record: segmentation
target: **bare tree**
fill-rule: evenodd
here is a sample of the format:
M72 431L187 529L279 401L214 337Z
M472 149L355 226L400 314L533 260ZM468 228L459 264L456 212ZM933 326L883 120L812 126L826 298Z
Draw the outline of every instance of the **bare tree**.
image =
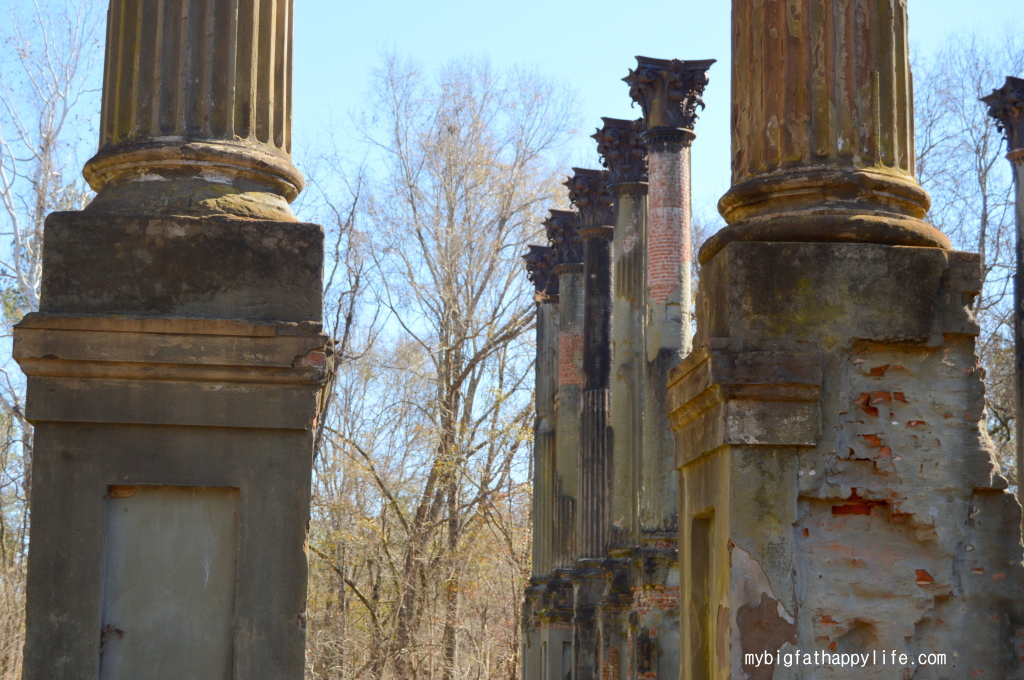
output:
M956 247L981 254L984 286L975 306L983 332L978 345L981 362L986 370L989 429L1004 468L1014 485L1018 481L1015 463L1012 304L1012 278L1015 272L1013 185L1002 137L980 100L1008 75L1024 71L1024 36L1019 31L999 41L963 34L952 35L936 53L915 63L915 96L919 179L934 199L928 219L950 237Z
M528 71L497 72L481 61L461 61L444 66L433 79L394 55L385 55L358 128L368 155L356 232L372 267L364 308L385 310L370 351L340 369L315 490L323 530L310 544L334 577L332 605L348 612L345 623L323 617L315 632L332 651L318 656L313 673L329 677L508 677L515 672L518 649L518 606L528 570L528 476L531 352L526 331L533 324L534 304L519 260L527 242L538 235L543 214L562 196L560 154L574 132L577 115L571 93ZM482 625L502 642L473 647ZM358 516L358 536L344 532ZM370 631L367 646L351 643Z

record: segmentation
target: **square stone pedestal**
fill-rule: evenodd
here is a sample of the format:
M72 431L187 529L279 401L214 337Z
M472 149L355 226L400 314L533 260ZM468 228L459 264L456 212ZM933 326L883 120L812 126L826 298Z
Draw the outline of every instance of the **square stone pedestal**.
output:
M42 313L28 315L15 329L14 356L28 377L27 418L35 425L25 658L25 680L171 678L302 678L304 663L307 530L314 429L331 364L330 345L320 326L322 231L315 225L220 219L111 218L85 212L53 215L47 223Z
M982 371L975 348L978 329L971 306L981 287L978 256L935 249L856 244L738 242L728 245L704 267L700 287L697 348L671 375L669 395L681 489L680 538L683 679L884 678L1021 678L1024 611L1020 508L999 471L985 427ZM864 666L842 666L842 654L867 654Z

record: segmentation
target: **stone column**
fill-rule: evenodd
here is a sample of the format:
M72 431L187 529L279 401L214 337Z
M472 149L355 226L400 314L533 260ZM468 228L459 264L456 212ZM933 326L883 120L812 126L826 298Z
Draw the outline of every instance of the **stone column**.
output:
M609 456L608 405L611 359L611 241L613 234L614 215L611 197L607 190L607 174L603 171L574 168L574 175L566 182L570 200L580 215L580 236L583 242L584 313L582 347L582 389L580 407L580 488L577 518L577 542L580 558L603 558L607 531L608 463Z
M534 286L537 305L536 336L536 361L533 481L533 534L532 575L524 602L523 622L524 628L524 679L541 680L543 660L541 651L545 642L540 616L545 608L546 587L552 576L554 515L553 483L555 472L555 398L557 387L558 305L558 279L554 276L555 252L551 247L530 246L530 251L524 258L529 277Z
M733 30L733 55L739 66L733 69L732 129L733 133L732 186L718 206L729 227L708 239L699 256L703 265L731 241L860 242L950 248L948 239L924 220L931 201L916 180L912 81L907 48L906 0L855 2L828 0L733 0L734 27L758 26L760 31Z
M582 368L583 352L583 244L579 234L580 226L579 215L570 211L552 210L548 219L544 223L555 254L555 265L553 271L559 282L559 307L557 366L555 476L554 474L555 524L553 535L554 553L552 557L555 568L572 568L578 553L575 525L579 484L579 416L580 394L583 384Z
M85 166L84 175L97 195L88 210L122 214L227 215L295 221L288 205L303 187L302 177L291 162L292 0L166 0L155 5L144 0L111 0L108 21L99 152Z
M646 373L644 383L644 413L642 501L640 510L641 550L636 553L637 580L633 585L639 610L638 636L635 642L637 672L647 677L674 678L679 674L677 526L679 491L677 475L672 475L674 442L665 407L668 372L691 350L691 223L690 146L695 137L693 130L713 60L685 61L637 57L638 65L626 78L632 99L642 107L647 130L643 135L648 155L649 183L647 236L646 347Z
M557 387L555 407L554 506L553 553L553 578L547 586L546 607L542 619L546 632L548 678L562 678L572 669L573 647L572 643L573 589L571 576L578 553L575 528L579 482L579 421L580 393L583 385L582 372L583 337L583 246L579 233L579 215L570 211L552 210L545 224L549 240L555 252L555 266L553 270L559 281L557 373Z
M642 107L647 131L642 135L647 148L650 183L648 202L647 247L646 336L647 374L645 384L644 503L640 510L643 531L674 535L678 489L669 472L673 439L664 410L664 387L667 373L691 348L691 256L692 242L691 221L690 146L695 137L693 130L704 89L708 82L707 71L715 60L693 61L667 60L637 57L638 65L624 80L630 87L630 97Z
M1024 412L1024 278L1019 271L1024 259L1024 78L1007 77L1005 85L981 100L989 106L989 113L996 121L996 125L1006 138L1009 150L1007 157L1011 162L1015 180L1016 198L1016 229L1014 291L1014 326L1016 409L1016 460L1019 479L1024 466L1024 420L1018 415ZM1018 500L1024 503L1024 491L1018 483Z
M606 580L605 591L598 609L601 678L630 678L629 669L635 666L629 619L633 597L632 586L636 576L629 567L634 547L639 545L639 508L643 436L643 387L646 365L643 340L645 323L647 182L646 151L640 135L645 128L642 120L637 121L603 118L604 126L594 135L604 165L609 172L608 185L614 201L615 223L612 251L613 280L612 311L612 358L609 402L612 445L608 474L608 523L605 542L608 547L608 557L603 566Z
M46 220L40 312L26 315L14 331L14 356L27 376L27 419L35 425L31 544L28 569L24 678L174 679L187 677L301 680L304 670L306 563L305 552L314 434L331 368L331 341L322 331L323 229L297 222L287 208L302 182L289 160L290 2L113 0L110 6L100 150L84 171L99 195L85 211L51 213Z
M947 250L945 238L921 220L929 199L913 178L911 84L907 63L905 2L894 0L733 0L734 185L719 205L730 224L703 248L695 350L673 371L668 392L680 479L680 564L682 572L682 680L742 677L876 678L1021 677L1020 651L1005 641L1024 638L1024 596L1019 504L1007 490L985 430L985 402L973 302L982 287L979 256ZM868 654L866 667L841 668L832 654Z
M608 505L608 473L610 450L610 434L608 422L608 406L611 353L611 243L614 219L611 196L607 191L607 174L603 171L574 168L574 173L566 183L570 200L579 211L584 253L584 303L582 368L583 388L580 401L579 465L580 483L576 522L578 555L574 575L574 680L595 680L598 672L598 650L596 610L605 587L601 564L604 560Z

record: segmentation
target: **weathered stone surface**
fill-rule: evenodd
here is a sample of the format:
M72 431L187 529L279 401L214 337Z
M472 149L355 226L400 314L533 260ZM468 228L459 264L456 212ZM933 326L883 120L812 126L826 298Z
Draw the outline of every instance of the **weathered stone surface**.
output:
M102 657L96 653L104 624L102 583L105 507L114 487L227 488L239 490L239 541L233 619L236 623L232 669L249 677L291 677L304 666L305 526L307 522L313 427L330 363L329 342L316 325L301 326L190 319L143 319L33 314L24 318L15 334L14 356L28 376L28 418L36 426L25 664L27 678L96 676ZM191 626L217 626L219 622L193 622Z
M120 315L247 319L289 322L320 321L324 233L320 225L208 217L200 218L133 217L85 212L50 214L46 223L41 304L42 313Z
M535 288L535 302L557 301L558 289L558 279L553 270L556 263L556 255L554 247L530 245L528 253L523 256L529 278Z
M97 195L85 211L51 214L45 227L40 313L27 315L14 329L14 356L27 376L26 417L33 425L32 530L28 569L24 661L24 680L76 678L171 680L186 677L297 680L304 673L306 546L314 439L332 367L332 343L322 330L323 231L318 225L297 224L288 206L303 184L290 159L291 1L213 0L154 3L113 0L109 7L100 149L83 171Z
M705 108L702 95L709 81L706 72L716 60L683 61L659 59L637 56L637 68L622 79L630 86L630 97L641 106L648 131L644 137L649 141L692 139L692 132L687 134L681 131L692 131L698 115L697 108Z
M567 188L570 201L576 209L579 216L581 230L585 230L612 226L614 222L614 213L612 195L608 192L609 172L591 169L573 168L573 173L564 184ZM581 238L585 236L581 231Z
M113 0L109 10L99 152L85 165L84 176L98 194L87 210L136 215L216 215L296 221L288 205L304 187L301 175L291 162L292 1L284 0L272 4L255 0L191 0L154 6L142 0Z
M683 502L680 526L685 609L698 614L683 618L683 646L715 676L800 677L795 669L775 668L774 675L745 663L744 654L780 650L871 652L885 648L908 654L946 653L948 665L917 669L915 677L1017 677L1022 671L1018 654L1005 643L1024 634L1024 572L1019 532L1020 509L999 472L985 429L982 375L974 347L978 331L971 305L980 288L979 259L974 255L933 249L847 244L731 243L705 269L698 307L698 350L674 371L670 388ZM857 671L859 678L903 678L904 668L877 664ZM821 679L849 677L850 670L818 665L813 672ZM970 646L963 643L962 630L973 630Z
M1024 78L1008 76L1003 86L980 100L989 107L989 115L996 120L997 127L1006 137L1009 153L1024 148Z
M707 240L699 257L703 265L730 241L839 241L950 248L949 240L923 219L931 201L915 179L912 85L907 44L905 1L851 3L844 0L734 0L733 21L733 185L718 205L729 226Z
M618 184L644 182L648 180L647 167L647 153L642 137L646 129L646 125L643 119L635 120L626 120L603 117L604 126L591 136L597 141L597 147L603 165L608 171L608 184L610 189Z

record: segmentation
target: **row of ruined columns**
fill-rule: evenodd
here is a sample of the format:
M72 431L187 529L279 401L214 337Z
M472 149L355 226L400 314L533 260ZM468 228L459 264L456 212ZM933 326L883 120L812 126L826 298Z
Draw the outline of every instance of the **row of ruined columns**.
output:
M594 137L605 170L576 168L566 184L573 211L553 210L545 223L549 246L532 246L525 258L538 303L537 334L533 576L525 605L524 668L529 679L675 677L679 669L677 544L678 478L674 471L674 441L666 410L667 374L691 348L691 287L690 143L711 61L672 61L638 57L638 67L624 79L645 116L637 121L606 118Z
M523 606L523 680L678 680L1003 677L1024 677L1024 558L1021 506L1003 475L988 435L974 302L984 282L980 256L954 250L948 238L928 222L930 198L917 180L906 0L732 0L732 185L718 204L726 225L699 249L700 288L690 284L690 145L710 62L642 59L625 80L644 115L640 121L607 120L595 136L604 171L576 169L567 184L574 211L553 211L546 224L550 245L532 248L526 260L538 304L533 573ZM1017 182L1019 231L1024 233L1024 80L1013 78L985 100L1009 142ZM1024 338L1024 278L1017 276L1016 335ZM869 659L856 670L842 664L842 654ZM1018 351L1018 393L1024 393L1024 352Z

